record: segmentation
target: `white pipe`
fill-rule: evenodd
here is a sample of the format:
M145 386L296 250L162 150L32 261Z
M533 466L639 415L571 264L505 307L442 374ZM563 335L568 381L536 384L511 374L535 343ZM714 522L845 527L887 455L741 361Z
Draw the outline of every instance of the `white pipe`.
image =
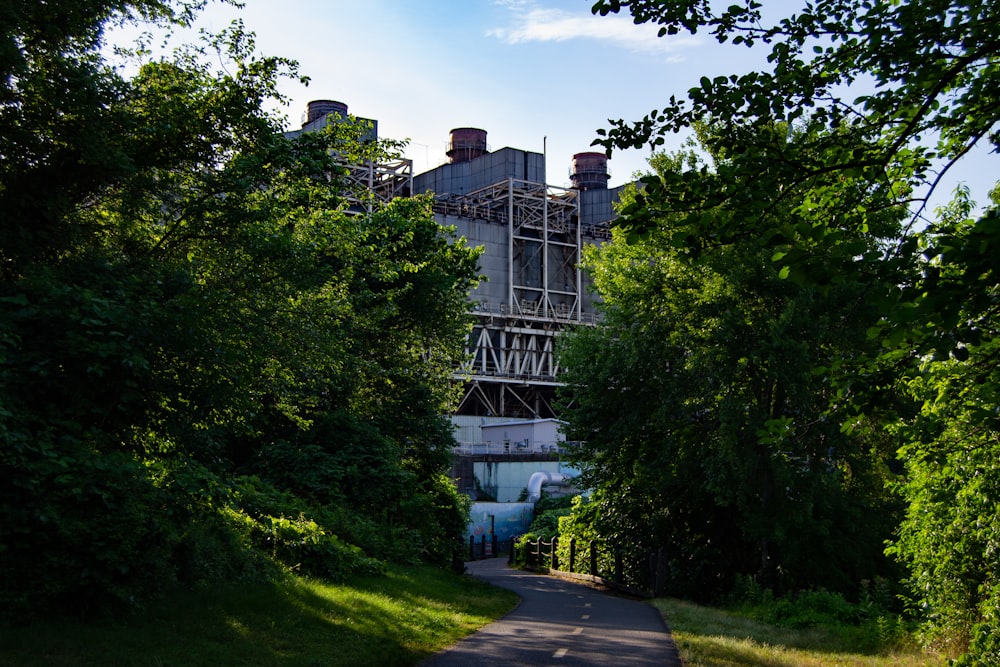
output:
M563 473L553 472L544 472L540 471L532 474L528 481L527 490L528 491L527 502L536 503L541 499L541 487L549 485L562 485L568 483L571 478Z

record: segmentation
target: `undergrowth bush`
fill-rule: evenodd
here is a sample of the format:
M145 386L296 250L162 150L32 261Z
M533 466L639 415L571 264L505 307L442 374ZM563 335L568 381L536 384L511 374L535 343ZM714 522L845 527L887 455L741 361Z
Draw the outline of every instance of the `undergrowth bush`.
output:
M528 545L539 540L550 541L554 538L560 538L560 544L557 548L557 554L561 551L563 539L560 530L561 522L571 514L579 496L565 496L553 497L546 495L543 490L542 496L535 505L535 516L527 532L518 537L515 543L516 549L516 564L523 566L529 565ZM560 556L560 563L565 562Z
M561 565L564 569L570 569L570 540L576 539L576 556L572 569L577 572L590 573L589 545L593 541L597 544L596 557L596 571L598 575L610 578L614 571L614 555L595 527L600 511L597 503L589 502L582 496L576 496L571 499L569 512L559 519L560 542L558 548L558 554Z
M849 603L839 594L826 591L804 591L794 597L784 597L776 599L762 608L766 619L778 625L800 629L832 623L857 625L864 616L863 610L856 605Z
M362 548L369 556L400 563L449 565L463 550L461 542L468 518L469 499L458 492L453 482L433 466L407 459L400 444L370 424L344 413L334 413L319 417L308 434L302 434L293 442L278 440L261 449L248 467L259 493L265 484L272 489L267 495L273 499L275 490L283 492L282 505L290 498L298 499L298 511L284 514L292 517L303 511L341 539Z
M7 479L30 479L31 493L24 493L19 482L1 486L0 499L0 621L29 621L34 617L60 614L89 616L137 607L177 586L196 587L209 583L270 579L281 567L332 580L382 573L385 565L336 535L323 521L334 515L253 477L223 478L194 461L145 461L127 452L74 456L72 448L59 452L36 442L33 447L5 451L0 457L0 469L13 465L32 474Z
M288 568L302 574L342 582L353 576L370 576L384 573L386 564L375 559L367 557L359 547L345 543L335 535L329 533L314 521L302 514L294 518L264 515L253 517L243 511L227 508L224 512L231 522L248 537L253 546L268 554L276 561Z
M736 586L726 602L726 606L738 610L741 614L782 627L797 629L822 627L836 631L847 637L860 648L874 652L888 653L911 642L917 624L915 619L906 617L891 594L891 586L887 580L862 581L858 602L851 602L839 593L822 590L801 591L783 596L775 596L771 590L763 587L752 577L739 577Z
M238 478L231 505L223 510L225 514L248 540L250 545L268 555L284 566L304 574L342 581L349 576L356 574L365 576L382 572L385 564L376 559L368 557L360 547L348 543L331 531L324 520L332 516L321 508L312 507L300 498L278 489L256 477Z
M92 614L105 609L131 605L142 598L165 588L177 580L175 565L170 556L181 540L181 532L172 517L182 510L175 498L163 495L144 471L142 464L126 453L96 457L48 447L37 441L32 446L0 454L0 474L8 481L0 485L0 613L6 619L27 620L32 615L46 615L55 610L78 614ZM13 468L21 474L5 474Z
M471 502L467 496L459 492L455 484L445 474L429 475L418 487L419 492L405 499L400 508L398 529L406 539L402 546L406 553L417 556L424 562L445 566L456 566L467 548L464 541Z

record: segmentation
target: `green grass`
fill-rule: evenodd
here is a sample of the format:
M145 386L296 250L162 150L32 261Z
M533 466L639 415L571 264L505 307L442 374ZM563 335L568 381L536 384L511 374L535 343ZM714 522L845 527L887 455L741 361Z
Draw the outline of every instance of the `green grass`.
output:
M90 623L48 623L0 630L0 664L12 667L34 665L210 666L239 665L280 666L317 665L386 666L415 664L510 610L517 603L515 595L475 580L428 567L394 567L386 577L368 579L348 585L334 585L292 577L281 583L223 587L175 596L125 620Z
M947 661L942 657L923 653L904 641L897 641L887 649L877 650L876 626L860 627L837 625L806 628L790 628L773 625L732 612L671 599L657 599L652 602L662 613L671 629L685 667L942 667Z

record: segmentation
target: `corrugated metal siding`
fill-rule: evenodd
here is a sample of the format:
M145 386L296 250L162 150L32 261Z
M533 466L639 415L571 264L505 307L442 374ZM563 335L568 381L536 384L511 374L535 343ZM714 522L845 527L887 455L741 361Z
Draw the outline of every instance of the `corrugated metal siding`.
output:
M509 421L509 418L503 417L493 417L465 416L453 415L450 418L455 429L455 437L460 443L479 444L483 443L481 425L484 423L491 424Z
M431 192L439 195L454 194L465 194L506 180L510 178L540 183L545 182L545 158L542 154L506 147L466 162L455 164L444 164L426 172L414 176L414 191L418 193Z

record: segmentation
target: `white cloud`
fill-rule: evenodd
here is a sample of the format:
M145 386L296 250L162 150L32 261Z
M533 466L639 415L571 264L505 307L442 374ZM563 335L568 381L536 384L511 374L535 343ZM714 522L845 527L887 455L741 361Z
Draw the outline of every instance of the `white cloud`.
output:
M563 10L542 8L525 0L494 0L497 4L511 11L512 26L491 29L487 34L509 44L532 42L559 42L580 39L601 41L636 52L667 56L671 61L681 60L680 53L700 43L696 37L676 35L662 38L657 37L658 25L635 25L629 15L609 15L604 17L568 12Z

